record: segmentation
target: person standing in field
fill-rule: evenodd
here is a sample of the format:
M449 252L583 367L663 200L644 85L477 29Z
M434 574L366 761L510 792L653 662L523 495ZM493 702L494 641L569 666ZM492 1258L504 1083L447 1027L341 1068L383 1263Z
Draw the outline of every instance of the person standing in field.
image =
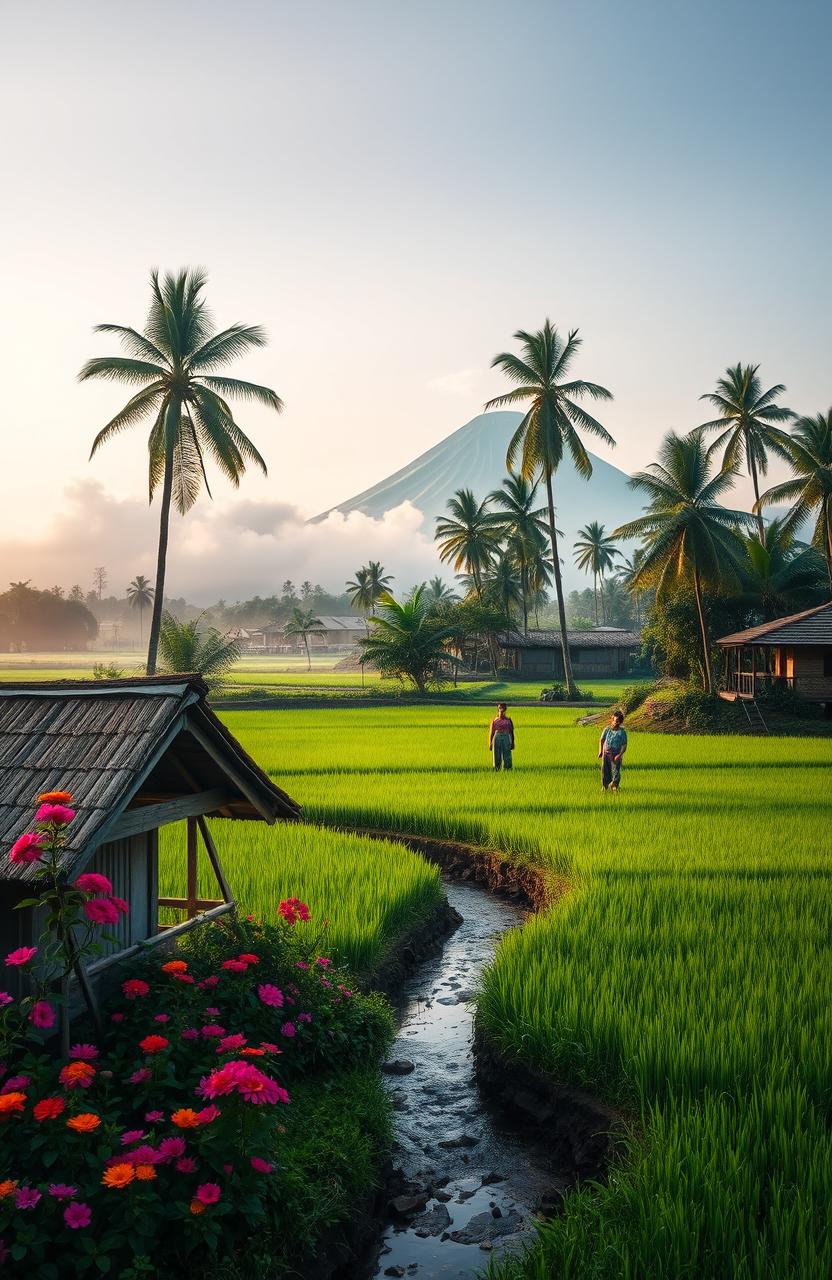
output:
M515 745L514 725L512 719L507 716L507 705L502 703L498 705L496 717L491 721L489 736L489 748L493 756L494 769L498 772L501 768L507 770L512 769L512 755Z
M622 759L627 747L627 731L623 728L624 714L621 710L616 710L612 715L610 725L605 728L601 735L598 754L602 762L602 789L615 792L619 791Z

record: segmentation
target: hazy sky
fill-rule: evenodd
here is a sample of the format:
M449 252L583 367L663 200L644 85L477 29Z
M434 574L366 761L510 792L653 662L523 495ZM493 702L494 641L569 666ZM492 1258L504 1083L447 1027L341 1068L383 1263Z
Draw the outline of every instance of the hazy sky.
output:
M265 502L316 513L384 476L473 416L502 383L487 367L518 327L538 327L547 313L562 327L580 326L585 342L579 371L614 390L604 420L619 444L609 458L627 471L646 464L666 428L688 429L705 415L697 400L729 361L758 360L767 382L784 381L792 407L814 413L832 401L829 225L831 208L829 59L832 7L826 2L586 0L580 3L481 0L230 3L21 3L2 0L3 195L0 204L3 304L0 311L5 459L0 485L0 581L32 570L40 584L88 579L131 520L139 531L126 556L151 555L156 517L145 512L145 432L131 432L89 464L91 437L128 396L115 386L76 383L82 360L114 348L90 331L98 320L140 325L147 309L147 270L202 263L210 272L209 299L218 322L261 322L271 343L235 371L275 387L288 406L280 419L256 409L240 415L269 462L270 478L245 480L245 507L219 482L213 511L196 513L190 551L199 558L199 531ZM327 551L319 546L309 562L323 578ZM269 546L262 571L285 577ZM226 565L246 547L224 540ZM174 555L171 586L186 586ZM153 568L124 561L115 574Z

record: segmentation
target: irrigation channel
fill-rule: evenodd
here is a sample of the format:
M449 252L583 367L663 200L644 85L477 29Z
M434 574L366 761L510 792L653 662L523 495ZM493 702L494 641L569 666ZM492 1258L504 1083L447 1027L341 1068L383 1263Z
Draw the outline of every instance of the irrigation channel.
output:
M538 1149L482 1097L474 1073L473 997L484 966L491 960L499 934L524 922L526 911L474 884L445 879L447 898L463 920L446 942L440 955L423 963L401 990L399 1031L385 1069L395 1114L394 1178L389 1203L390 1218L365 1277L407 1276L460 1280L481 1274L493 1251L519 1247L533 1236L535 1213L548 1206L568 1184L554 1175L544 1147Z

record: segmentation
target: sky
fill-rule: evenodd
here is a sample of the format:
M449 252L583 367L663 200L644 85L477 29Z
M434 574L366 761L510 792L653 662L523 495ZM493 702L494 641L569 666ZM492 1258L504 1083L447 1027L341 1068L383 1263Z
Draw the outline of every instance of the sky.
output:
M186 520L174 522L169 583L172 593L209 600L270 593L288 575L339 585L349 567L383 555L405 580L432 553L411 511L378 523L334 520L312 532L303 520L381 479L476 415L504 386L489 362L520 327L579 327L585 341L576 371L614 391L603 418L618 447L595 450L629 473L648 464L666 429L687 430L708 415L698 400L729 362L759 361L764 382L787 384L786 404L813 414L832 402L829 219L832 197L828 71L832 8L821 0L755 1L515 0L236 2L148 0L139 8L94 1L26 5L2 0L3 195L0 200L2 423L7 465L0 474L0 580L31 576L37 586L90 584L94 565L107 564L114 591L138 571L152 576L157 513L146 498L146 431L134 429L89 461L91 438L128 397L117 385L76 382L84 359L116 349L91 327L103 321L141 326L147 309L149 269L202 264L209 272L208 298L217 323L262 323L271 341L232 371L275 388L287 405L280 418L256 407L238 417L269 463L268 479L247 475L238 494L220 480Z

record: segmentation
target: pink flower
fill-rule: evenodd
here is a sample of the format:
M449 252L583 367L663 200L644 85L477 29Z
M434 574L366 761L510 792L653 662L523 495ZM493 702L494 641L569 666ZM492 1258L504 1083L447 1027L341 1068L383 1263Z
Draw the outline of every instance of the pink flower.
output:
M215 1104L211 1104L197 1112L197 1119L200 1125L211 1123L222 1115L220 1110Z
M308 971L310 967L309 964L301 960L295 962L295 967L300 970L304 971Z
M281 901L278 907L278 914L290 924L294 926L299 921L308 922L310 918L310 911L307 905L303 903L295 896L286 900Z
M73 887L84 892L111 895L113 888L112 884L106 876L98 873L89 872L79 875L73 883Z
M128 1146L142 1141L146 1136L143 1130L131 1130L125 1132L120 1139L122 1145Z
M77 1187L65 1184L50 1184L49 1189L49 1195L59 1200L68 1199L72 1199L77 1193Z
M194 1028L184 1028L180 1034L180 1039L187 1041L195 1040L199 1038L199 1031Z
M257 989L258 998L264 1005L277 1008L282 1007L284 1001L284 997L282 991L275 984L265 983L259 985Z
M170 1020L170 1016L164 1013L159 1013L161 1014L154 1015L154 1021L161 1023L166 1023Z
M202 980L199 984L200 988L205 989L212 989L216 987L220 980L219 975L212 975Z
M111 895L110 900L113 905L120 914L127 914L129 911L129 905L127 901L117 896Z
M223 1037L226 1033L226 1029L216 1024L208 1024L202 1027L201 1032L202 1036L206 1038L217 1037Z
M135 1165L144 1164L154 1165L160 1163L161 1158L159 1152L153 1147L147 1144L135 1147L132 1151L123 1154L121 1160Z
M97 1059L99 1055L99 1051L94 1045L87 1043L78 1043L70 1048L69 1053L69 1058L77 1060L93 1060Z
M161 1163L168 1163L184 1155L186 1150L186 1144L184 1139L180 1137L175 1136L163 1139L159 1145L158 1152Z
M310 1024L313 1019L311 1014L307 1012L301 1012L298 1016L298 1022Z
M55 1016L52 1006L46 1001L41 1000L36 1002L28 1015L29 1019L36 1028L43 1029L51 1028L54 1024Z
M213 1007L207 1007L205 1011L206 1015L214 1017L219 1016L220 1012L219 1008Z
M140 997L144 997L149 994L150 988L147 982L141 979L129 979L122 983L122 991L126 998L131 1000Z
M12 847L9 856L12 863L23 865L31 863L39 859L42 847L46 842L46 836L41 833L26 833L21 835Z
M23 946L12 951L5 957L5 965L10 966L18 967L28 964L33 958L37 952L38 947L27 947Z
M290 1021L288 1021L281 1026L281 1035L288 1038L294 1037L296 1033L296 1029L294 1023Z
M124 1014L121 1012L115 1012L111 1014L110 1021L117 1024L123 1022L124 1018Z
M267 1053L281 1053L281 1051L277 1045L270 1042L261 1042L260 1047Z
M84 913L91 922L98 924L114 925L118 923L119 913L111 902L105 898L94 898L86 901L83 906Z
M184 1157L177 1160L175 1166L176 1170L181 1173L192 1173L196 1171L197 1167L197 1162L191 1157Z
M332 962L330 959L323 957L318 957L315 962L317 966L325 968L331 966Z
M17 1208L23 1210L34 1209L42 1198L41 1193L32 1187L25 1186L18 1189L15 1194L15 1201Z
M245 972L248 968L248 964L241 960L231 958L222 962L221 969L237 973Z
M75 816L75 811L66 805L46 803L40 805L36 813L36 821L43 824L50 823L56 823L62 825L66 825L72 822Z
M272 1172L274 1167L271 1163L253 1155L250 1160L251 1167L258 1173L267 1174Z
M0 991L0 1007L4 1007L9 1005L13 1003L13 997L8 993L4 991Z
M233 1172L233 1165L230 1163L224 1163L223 1166L223 1172L226 1176L230 1176Z
M246 1037L240 1033L229 1035L218 1041L216 1052L219 1054L230 1052L235 1052L244 1047L247 1043Z
M212 1183L205 1183L198 1186L195 1193L195 1199L204 1205L209 1205L218 1202L221 1196L221 1191L219 1185Z
M136 1084L144 1083L152 1078L152 1072L147 1068L143 1068L136 1071L130 1076L128 1078L129 1083Z
M89 1226L92 1216L90 1207L84 1203L73 1202L68 1205L64 1212L64 1219L68 1227L73 1230Z
M145 1115L145 1122L150 1124L163 1122L164 1118L164 1113L159 1110L150 1110Z

